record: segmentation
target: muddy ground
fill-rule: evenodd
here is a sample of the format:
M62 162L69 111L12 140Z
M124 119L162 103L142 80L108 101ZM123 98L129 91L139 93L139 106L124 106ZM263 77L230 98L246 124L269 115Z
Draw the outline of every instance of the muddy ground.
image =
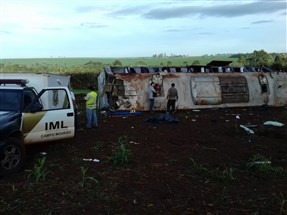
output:
M259 107L257 108L240 108L180 111L175 114L179 122L168 122L165 117L158 123L156 119L162 112L149 113L144 112L137 116L109 116L99 115L100 128L88 130L84 129L78 131L74 139L45 144L30 146L27 150L28 155L24 170L18 173L0 180L0 214L7 214L192 214L287 214L287 127L264 126L263 123L270 120L287 124L287 107L277 108ZM85 128L85 119L83 109L79 115L80 127ZM249 134L239 125L248 125L255 133ZM82 159L98 159L100 162L86 161ZM43 161L42 170L38 162ZM41 152L48 153L43 156Z

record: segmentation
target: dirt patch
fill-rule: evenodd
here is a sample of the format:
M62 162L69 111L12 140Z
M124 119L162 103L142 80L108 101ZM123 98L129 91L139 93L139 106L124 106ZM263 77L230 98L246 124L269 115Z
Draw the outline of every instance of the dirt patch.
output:
M110 116L99 115L100 128L78 131L74 139L47 144L35 145L28 148L28 159L24 170L18 173L0 180L0 213L7 214L140 214L287 214L287 139L286 134L287 108L241 108L202 110L198 111L194 110L177 112L176 116L179 122L160 121L148 120L152 117L158 117L162 112L149 113L145 112L137 116ZM263 126L264 122L269 120L283 122L285 127ZM83 107L79 116L80 126L85 129L85 119ZM239 125L244 125L253 130L255 134L249 134ZM41 166L38 162L46 159L42 169L35 168ZM86 161L82 159L98 159L94 161ZM48 155L41 155L40 152L46 152Z

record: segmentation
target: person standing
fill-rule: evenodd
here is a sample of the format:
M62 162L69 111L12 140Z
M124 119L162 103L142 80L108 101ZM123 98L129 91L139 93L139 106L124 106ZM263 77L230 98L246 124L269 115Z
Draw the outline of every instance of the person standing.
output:
M98 127L97 112L96 113L97 93L96 94L95 89L93 86L89 86L89 88L90 92L88 93L87 94L84 98L86 101L86 111L87 123L86 127L89 129L93 127Z
M174 114L175 112L175 104L178 99L178 92L176 88L175 89L175 85L176 84L172 83L170 88L168 89L167 98L168 102L167 100L167 113L171 113Z
M154 104L154 98L156 94L156 90L154 88L154 82L151 82L148 88L149 104L149 111L152 112L153 112Z

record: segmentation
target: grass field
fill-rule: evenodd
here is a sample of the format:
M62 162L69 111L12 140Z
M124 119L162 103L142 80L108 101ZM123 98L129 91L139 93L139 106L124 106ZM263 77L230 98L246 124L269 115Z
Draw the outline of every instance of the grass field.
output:
M122 66L130 66L128 67L137 66L182 66L191 65L197 59L202 66L208 63L213 60L226 60L233 61L233 63L237 62L237 58L230 58L226 55L227 56L209 56L187 57L177 57L155 58L150 57L120 58L34 58L28 59L30 58L24 59L0 59L1 64L6 66L9 65L24 65L30 67L41 65L52 65L60 67L68 67L79 66L84 65L90 62L96 63L100 63L104 65L111 65L117 60L121 61Z

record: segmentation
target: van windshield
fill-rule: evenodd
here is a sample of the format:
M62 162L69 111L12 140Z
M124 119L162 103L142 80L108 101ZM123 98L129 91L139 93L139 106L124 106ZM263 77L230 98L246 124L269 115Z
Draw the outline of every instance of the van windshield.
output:
M18 90L6 89L0 89L0 111L15 111L17 112L21 110L22 100L22 91Z

